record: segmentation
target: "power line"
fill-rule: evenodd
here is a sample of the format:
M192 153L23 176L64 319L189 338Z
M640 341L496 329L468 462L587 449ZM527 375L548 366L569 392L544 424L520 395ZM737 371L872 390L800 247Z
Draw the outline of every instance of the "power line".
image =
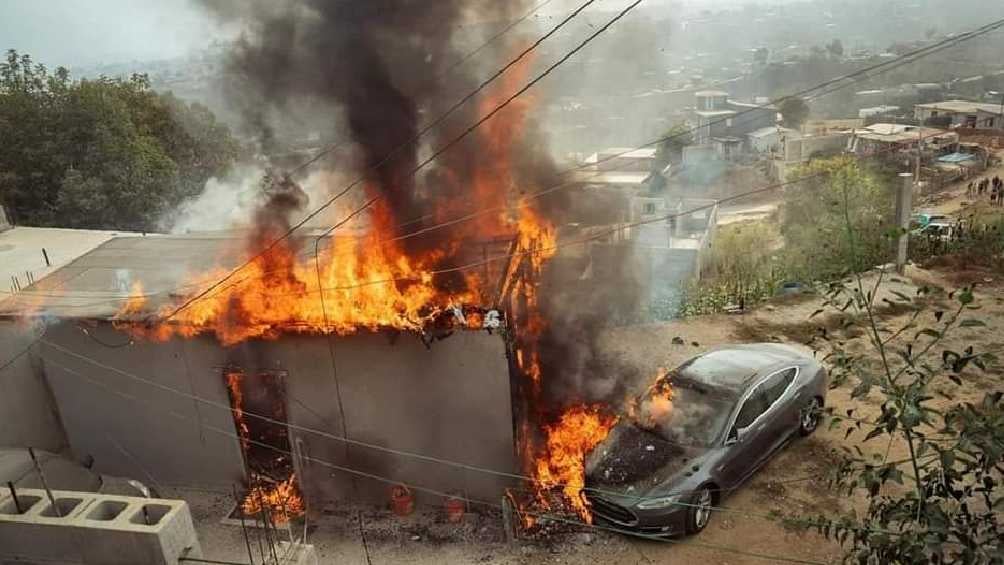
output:
M528 19L541 9L550 4L554 0L545 0L534 7L476 48L463 56L439 75L440 78L449 76L453 72L493 43L505 35L514 28ZM342 145L344 143L336 143L319 152L313 157L290 171L289 175L294 175L313 164ZM472 95L467 96L433 123L428 129L443 121L449 115L459 107L472 98L479 91L475 91ZM505 71L511 64L487 81L491 82ZM568 23L563 21L558 27L552 30L552 34ZM373 167L377 168L386 162L386 158ZM404 146L415 142L422 134L408 142ZM403 148L403 145L391 151L391 155ZM546 40L548 36L544 36L539 42ZM515 60L521 59L526 51ZM575 11L572 17L582 10Z
M463 265L430 271L426 274L435 276L474 269L496 262L546 252L557 251L565 247L588 243L631 228L662 222L714 208L727 203L754 195L827 176L832 173L826 171L821 171L798 179L770 184L748 191L714 201L688 210L628 223L621 224L579 239L553 245L551 247L526 250L498 255ZM347 290L397 282L410 282L416 279L408 277L395 278L370 281L363 283L318 289L309 289L295 293L283 294L278 296L291 296L323 292ZM861 160L900 150L895 146L857 159ZM940 132L935 134L919 137L918 142L944 134Z
M391 485L401 485L401 481L337 464L309 455L294 453L255 439L243 438L235 433L209 424L204 424L205 428L225 436L249 443L291 457L299 457L304 460L314 462L331 469ZM575 526L616 533L666 543L679 544L683 541L657 536L648 535L625 529L597 525L544 513L529 511L521 511L525 515L537 518L542 518ZM687 540L686 545L712 550L717 550L770 561L814 565L826 565L821 562L805 560L789 557L752 552L728 546L691 540ZM54 362L57 366L111 393L132 401L144 404L161 411L166 411L163 407L113 389L93 378ZM448 493L419 485L409 484L410 489L445 498L451 497L460 499L470 504L486 507L501 509L501 505L495 503L464 496ZM167 412L178 419L185 419L182 415L175 412Z
M779 98L774 103L804 95L814 90L831 87L823 92L812 95L812 99L820 98L850 85L838 83L881 69L875 76L883 74L901 66L915 62L921 58L951 47L997 29L1004 25L1004 18L976 29L907 53L893 60L873 65L846 75L829 80L814 87ZM583 164L563 171L558 175L563 175L607 162L631 152L695 132L702 128L693 128L686 131L662 137L626 151L610 155L593 163ZM420 229L414 232L379 242L381 244L410 238L463 222L497 210L497 208L470 213L465 216ZM209 287L199 295L170 314L164 321L171 318L191 303L204 297L223 282L255 260L263 251L239 266L225 278ZM577 185L582 180L566 182L535 193L525 198L533 199L555 191ZM172 292L202 284L193 282L170 290L143 296L150 297ZM735 116L771 107L771 105L764 105L739 112ZM731 117L709 122L708 126L726 122ZM424 217L403 223L399 227L422 221ZM116 297L107 300L128 300L133 297ZM250 279L245 278L229 286L235 285ZM339 226L348 222L349 218L340 222ZM288 234L297 228L293 227ZM874 77L866 77L862 81Z
M526 56L597 0L587 0L549 31L521 53L504 67L451 107L448 111L421 130L414 138L396 147L377 163L366 170L371 170L381 167L401 151L415 143L432 129L444 121L453 113L508 70L517 64ZM304 225L365 180L364 175L351 183L297 223L289 228L284 234L274 240L249 259L208 288L186 302L162 319L161 322L169 320L193 303L233 277L236 273L250 265L255 260L270 251ZM464 133L449 144L447 148L460 141L486 120L481 120L472 128L468 128ZM575 49L561 61L565 60L584 46L584 44ZM417 169L408 175L412 175L431 161L426 161ZM643 0L636 0L635 6ZM592 34L591 38L595 38L598 34ZM510 103L514 98L512 98L504 104ZM530 84L535 84L536 80Z
M786 100L800 97L820 89L825 91L811 95L811 99L817 99L847 87L861 80L867 80L951 47L997 29L1004 25L1004 18L971 31L910 52L890 61L882 62L854 72L831 79L813 87L779 98L772 103L744 110L730 117L712 121L705 125L659 138L628 150L609 155L595 162L578 165L557 174L560 176L604 163L638 150L698 131L703 128L723 123L738 116L772 107L776 103ZM474 212L462 217L419 229L413 232L379 242L380 245L421 235L469 220L502 208L496 208ZM560 190L578 185L584 179L576 179L543 190L524 198L533 199ZM333 227L328 229L318 240L338 228L346 224L380 198L376 198L369 201ZM217 284L181 307L165 319L169 319L191 303L206 296ZM400 224L400 227L421 221L425 217ZM856 78L873 72L878 71L872 76L867 76L861 79ZM243 279L229 286L233 286L249 279ZM850 79L851 83L839 84ZM603 171L598 171L594 176L600 175ZM246 264L235 270L240 271Z
M2 372L14 364L18 360L26 354L30 352L31 349L45 337L47 330L47 326L43 326L41 334L33 339L29 344L2 365L0 365L0 372Z
M516 479L530 483L539 484L538 480L525 475L500 471L417 453L399 450L333 435L325 431L289 423L241 409L240 415L340 442L366 448L385 453L444 465L463 470L505 478ZM130 379L194 401L236 414L237 410L230 406L217 402L174 388L108 365L45 340L43 343L63 353L81 360L98 368L119 374ZM773 516L724 507L714 506L716 511L774 520ZM49 357L42 356L43 360L67 372L89 380L93 379ZM790 484L818 479L821 477L810 475L776 482L780 484ZM100 386L125 398L142 402L135 396L116 391L102 382ZM686 491L678 490L659 496L680 495L696 494L699 490ZM610 492L592 487L591 491L600 494L624 496L620 493ZM739 486L715 489L719 493L728 493L743 487ZM686 507L696 507L696 504L680 501L674 505ZM661 438L652 438L665 443L679 445ZM567 486L559 483L547 486L555 488ZM645 496L634 496L635 501L645 500ZM894 535L896 532L868 529ZM802 520L806 524L813 525L817 522ZM903 460L892 464L904 463L910 460Z

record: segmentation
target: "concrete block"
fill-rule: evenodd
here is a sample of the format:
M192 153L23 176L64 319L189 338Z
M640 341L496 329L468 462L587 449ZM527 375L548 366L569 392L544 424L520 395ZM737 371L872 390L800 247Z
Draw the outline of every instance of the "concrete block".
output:
M52 491L56 502L55 509L43 490L22 489L17 492L23 510L19 514L13 498L8 491L0 495L0 560L93 565L176 565L180 556L201 557L201 549L187 503L183 501L129 497L67 491Z

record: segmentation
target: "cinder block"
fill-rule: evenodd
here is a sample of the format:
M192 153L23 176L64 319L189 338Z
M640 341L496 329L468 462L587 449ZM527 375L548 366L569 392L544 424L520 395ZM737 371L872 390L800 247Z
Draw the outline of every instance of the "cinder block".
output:
M176 565L180 556L201 557L201 549L187 503L183 501L117 496L67 491L53 491L57 509L53 507L43 490L22 489L17 492L23 511L18 513L12 496L7 491L0 496L0 560L40 561L48 563L99 565Z

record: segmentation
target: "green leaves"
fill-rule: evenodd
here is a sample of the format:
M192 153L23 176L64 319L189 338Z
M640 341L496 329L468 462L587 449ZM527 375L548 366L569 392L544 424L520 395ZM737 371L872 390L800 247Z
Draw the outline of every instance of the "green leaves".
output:
M125 79L102 78L72 82L66 69L58 69L51 76L45 67L33 64L31 57L11 51L0 65L0 130L0 192L16 218L23 223L68 227L152 230L165 211L200 193L209 177L225 174L238 155L239 145L203 106L190 105L170 95L161 95L151 90L149 79L141 74Z

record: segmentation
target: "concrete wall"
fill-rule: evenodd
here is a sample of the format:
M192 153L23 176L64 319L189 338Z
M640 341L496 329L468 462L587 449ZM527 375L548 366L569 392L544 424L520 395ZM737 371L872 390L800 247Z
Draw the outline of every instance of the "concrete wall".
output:
M335 369L332 373L326 338L317 337L292 339L297 355L281 343L262 344L286 352L285 360L290 372L290 422L306 427L326 429L338 436L337 394L339 390L349 439L508 473L516 472L509 371L503 338L483 332L460 332L426 347L416 335L366 334L332 339ZM462 470L451 466L344 444L313 434L293 430L293 437L302 439L309 455L362 471L445 492L465 492L474 497L496 502L512 481L484 473ZM346 491L348 473L336 472L336 481L329 480L333 469L309 460L304 471L312 498L335 499L354 494ZM388 483L356 478L359 496L367 500L387 501ZM278 350L268 358L278 358L281 354Z
M87 326L87 334L76 323L64 322L51 326L45 340L72 352L68 353L44 344L40 348L40 361L55 398L71 449L77 457L94 456L96 471L108 474L132 477L162 485L180 485L227 488L243 479L243 462L238 441L210 429L218 429L236 434L230 409L216 408L169 391L166 387L227 407L230 402L220 373L225 361L224 351L212 339L174 340L164 343L137 342L129 346L129 337L104 324ZM78 357L72 353L96 360L100 366ZM153 382L154 387L122 372Z
M55 452L61 451L67 444L54 402L40 368L25 351L41 332L41 328L31 328L16 322L0 321L0 367L17 357L10 365L0 371L0 429L0 447L35 447Z
M340 437L346 432L351 439L509 473L515 469L509 375L504 340L497 334L461 332L426 347L415 334L371 334L332 338L330 351L325 336L288 336L276 341L252 341L224 351L212 338L144 343L113 349L102 346L71 325L63 324L50 336L55 343L114 367L228 407L229 403L221 374L224 366L240 367L246 372L276 371L285 375L288 423ZM48 347L42 360L76 453L94 455L99 471L142 478L149 472L160 483L221 486L242 480L243 463L237 439L220 433L219 429L235 434L231 413L136 381ZM300 443L308 459L302 467L301 484L312 503L357 496L367 500L386 502L389 485L333 469L330 465L342 466L441 491L465 491L476 497L496 501L510 481L447 466L379 452L294 428L289 431L292 444ZM127 343L128 338L104 324L89 333L109 345ZM144 401L140 402L109 391L116 390ZM126 456L109 438L129 452Z

